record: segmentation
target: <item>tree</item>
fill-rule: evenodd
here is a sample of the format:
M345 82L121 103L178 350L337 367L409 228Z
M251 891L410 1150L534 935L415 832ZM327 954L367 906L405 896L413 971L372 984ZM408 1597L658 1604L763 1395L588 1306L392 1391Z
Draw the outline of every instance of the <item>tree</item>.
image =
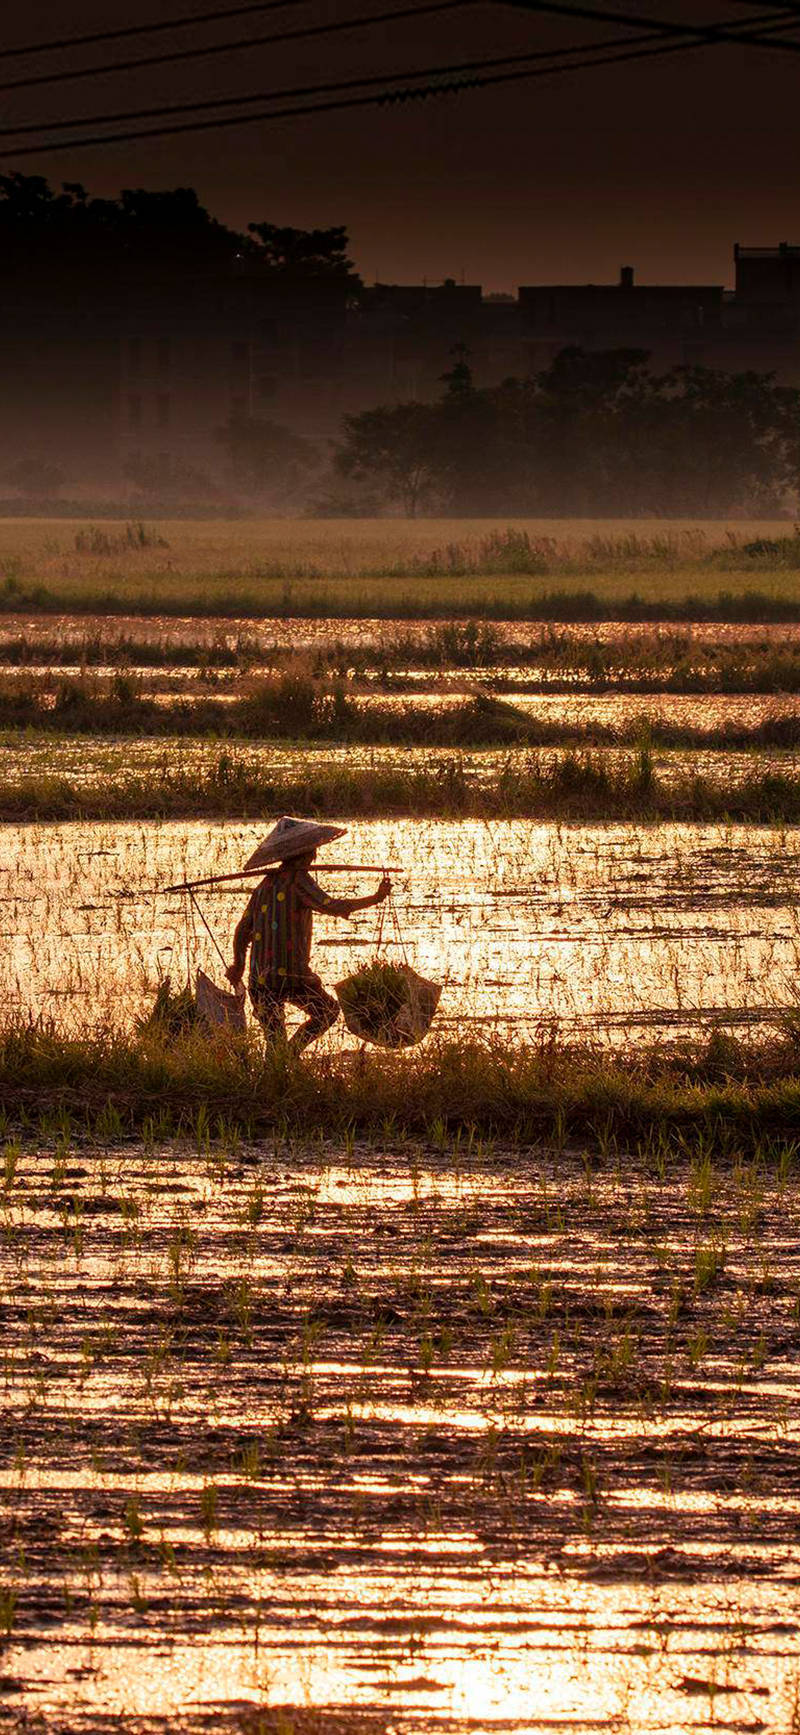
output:
M65 474L60 465L48 462L40 458L30 457L18 461L6 474L6 480L22 493L37 499L53 498L59 494L65 482Z
M335 453L335 466L340 474L358 481L380 482L389 501L399 501L408 517L415 516L423 502L430 499L442 482L442 466L436 408L412 401L394 406L383 406L344 418L345 438Z
M57 193L43 176L14 173L0 176L0 249L6 267L29 275L48 289L50 279L43 273L81 272L91 283L99 270L184 273L243 261L270 274L276 284L288 289L308 281L351 292L360 288L360 279L347 255L348 235L344 226L309 230L281 227L265 222L250 224L245 234L229 228L211 215L190 186L154 191L143 188L124 188L116 198L92 198L80 182L65 182Z
M539 374L536 380L537 392L574 415L577 410L612 412L627 405L647 389L650 377L648 370L648 351L632 348L587 352L576 346L569 346L561 350L548 369Z
M503 423L503 401L495 391L476 388L466 345L459 343L452 350L453 366L440 378L445 390L436 407L437 438L436 446L440 488L450 510L458 514L470 515L481 511L487 501L489 510L512 508L521 473L527 467L527 457Z
M248 224L248 234L256 238L251 250L254 258L270 272L292 280L322 279L352 288L360 287L361 282L347 253L349 238L345 226L336 226L324 229L303 230L262 222Z
M217 432L216 437L226 450L234 480L240 486L251 490L268 492L277 499L285 498L307 483L319 463L318 450L312 443L275 422L257 417L234 416Z
M770 513L783 508L796 497L800 475L800 390L775 384L773 376L681 367L659 376L650 371L645 351L626 349L590 353L567 348L539 376L476 389L464 350L457 351L455 365L443 378L444 392L437 403L375 410L345 420L346 437L336 460L341 472L381 482L387 498L399 498L411 514L429 499L460 513L522 512L597 515Z
M44 177L14 173L0 177L0 246L6 264L52 293L52 277L77 272L94 284L98 271L141 269L190 269L229 262L247 244L245 238L213 219L190 187L154 192L143 189L124 189L117 199L90 198L81 183L64 183L61 192L55 194Z
M779 511L789 493L796 492L800 473L800 393L796 388L777 385L773 375L751 372L729 374L703 367L685 367L674 370L659 382L665 413L671 412L670 434L672 447L680 443L688 488L695 500L694 510L712 511L729 503L746 506L755 515Z

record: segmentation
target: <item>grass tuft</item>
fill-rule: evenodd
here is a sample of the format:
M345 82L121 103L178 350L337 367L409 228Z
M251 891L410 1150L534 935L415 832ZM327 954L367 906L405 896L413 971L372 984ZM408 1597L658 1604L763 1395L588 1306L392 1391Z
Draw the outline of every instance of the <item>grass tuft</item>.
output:
M596 1139L666 1137L715 1140L738 1151L758 1143L763 1156L765 1135L790 1132L800 1112L800 1056L791 1030L737 1049L730 1071L721 1079L718 1061L705 1042L631 1047L619 1054L555 1040L549 1025L532 1044L515 1046L498 1041L432 1039L401 1057L383 1051L298 1058L285 1046L263 1049L255 1037L212 1039L194 1030L171 1035L152 1027L134 1032L113 1029L68 1037L50 1023L8 1025L0 1034L0 1108L10 1125L67 1111L134 1133L157 1115L164 1134L193 1130L200 1115L206 1128L235 1122L250 1136L274 1127L333 1136L357 1131L372 1134L389 1124L411 1133L461 1129L528 1142L553 1133Z

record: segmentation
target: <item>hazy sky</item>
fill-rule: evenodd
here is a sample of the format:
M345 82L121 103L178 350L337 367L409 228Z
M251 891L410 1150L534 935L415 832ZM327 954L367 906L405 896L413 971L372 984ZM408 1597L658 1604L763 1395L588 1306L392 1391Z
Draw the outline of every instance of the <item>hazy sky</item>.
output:
M767 244L800 238L800 55L720 44L683 54L405 106L238 127L211 133L22 157L7 149L1 166L47 175L55 183L79 178L94 192L115 192L123 185L193 185L214 213L238 225L252 219L307 226L344 222L350 228L353 255L365 278L400 281L463 276L490 289L512 289L522 282L608 280L627 262L646 280L730 282L732 243ZM458 10L303 43L261 47L186 63L4 93L4 126L250 92L565 44L615 40L616 30L599 24L523 13L499 0L477 1ZM53 68L97 64L158 48L215 42L386 10L404 0L301 0L288 9L124 43L0 63L3 80ZM5 47L131 23L133 13L118 0L31 0L4 20ZM614 10L690 22L759 21L766 13L735 1L621 0ZM214 0L144 0L138 22L210 11Z

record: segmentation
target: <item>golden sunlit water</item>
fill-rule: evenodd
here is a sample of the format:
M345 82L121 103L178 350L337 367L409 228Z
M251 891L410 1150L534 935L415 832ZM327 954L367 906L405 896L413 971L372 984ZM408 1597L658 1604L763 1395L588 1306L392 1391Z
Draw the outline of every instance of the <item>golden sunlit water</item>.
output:
M796 1007L800 977L800 918L795 904L800 852L794 833L766 827L622 824L594 826L501 822L419 820L354 822L336 853L339 860L394 866L396 918L382 926L388 956L407 955L418 972L445 984L436 1028L476 1027L526 1035L543 1022L619 1037L632 1028L687 1027L721 1019L748 1024ZM181 981L199 965L219 980L249 884L198 893L199 908L156 890L179 881L234 871L247 860L265 828L256 824L175 821L20 826L0 838L0 915L5 943L0 961L0 990L12 1016L45 1015L69 1030L128 1022L146 1011L162 973ZM330 984L374 954L379 919L369 910L347 921L318 917L315 929L315 966ZM325 879L345 896L374 887L369 875L341 873Z
M381 643L391 631L421 638L436 625L428 617L391 619L344 615L229 617L196 615L56 613L34 614L4 612L0 621L0 661L4 644L24 636L33 650L40 641L58 640L66 650L90 640L112 643L122 639L174 645L177 651L186 644L224 645L233 650L243 641L266 652L275 649L298 649L337 641L371 646ZM508 644L522 646L557 640L583 645L624 643L649 646L672 645L678 640L688 645L742 646L743 641L782 647L800 644L800 622L759 622L751 626L738 621L622 622L610 620L545 624L535 621L492 619L491 624Z
M2 1256L4 1306L2 1656L4 1712L42 1730L110 1728L123 1713L133 1727L327 1729L328 1723L246 1721L277 1707L308 1714L377 1715L380 1730L794 1729L798 1699L798 1366L794 1350L800 1270L797 1184L745 1167L724 1179L699 1170L659 1180L618 1151L594 1173L573 1153L503 1150L465 1139L439 1151L414 1145L231 1148L212 1135L205 1152L73 1148L63 1139L5 1160Z

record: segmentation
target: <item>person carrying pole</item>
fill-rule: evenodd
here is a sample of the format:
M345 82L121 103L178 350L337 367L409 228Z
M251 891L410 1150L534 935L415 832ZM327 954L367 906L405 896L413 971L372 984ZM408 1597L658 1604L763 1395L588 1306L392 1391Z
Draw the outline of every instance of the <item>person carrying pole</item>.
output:
M292 1035L289 1045L295 1052L305 1048L333 1025L341 1012L338 1001L326 991L319 976L309 967L314 912L343 917L383 902L391 894L391 880L384 874L375 893L357 899L327 896L310 873L318 847L345 835L344 828L283 816L247 864L247 869L277 864L254 889L233 937L233 960L226 972L229 981L237 987L243 979L247 954L250 950L249 991L254 1012L269 1041L285 1040L285 1005L296 1005L308 1014L307 1021Z

